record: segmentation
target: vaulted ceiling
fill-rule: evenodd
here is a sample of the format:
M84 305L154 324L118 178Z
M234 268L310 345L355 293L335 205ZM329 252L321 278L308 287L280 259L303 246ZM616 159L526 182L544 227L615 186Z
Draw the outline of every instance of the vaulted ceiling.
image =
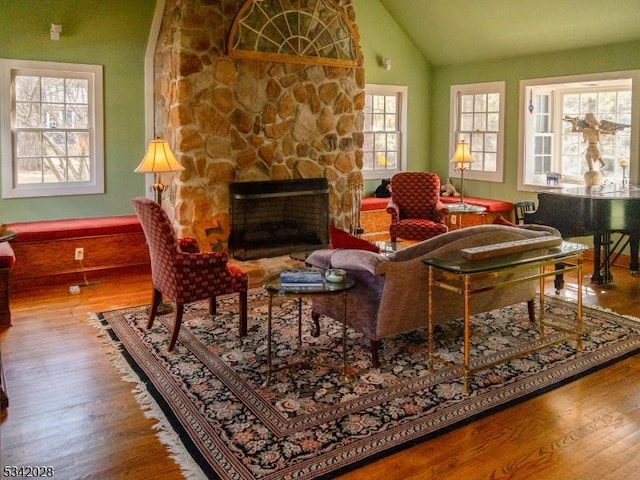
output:
M612 44L640 39L640 0L380 0L381 3L422 52L426 59L434 65L447 65L504 58L563 50Z

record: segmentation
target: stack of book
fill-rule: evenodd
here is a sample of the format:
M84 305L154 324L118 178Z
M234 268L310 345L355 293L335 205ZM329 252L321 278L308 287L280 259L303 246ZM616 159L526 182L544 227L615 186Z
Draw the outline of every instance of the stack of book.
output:
M281 272L280 277L280 283L281 287L288 288L313 287L322 287L324 279L323 272L319 270L290 270Z

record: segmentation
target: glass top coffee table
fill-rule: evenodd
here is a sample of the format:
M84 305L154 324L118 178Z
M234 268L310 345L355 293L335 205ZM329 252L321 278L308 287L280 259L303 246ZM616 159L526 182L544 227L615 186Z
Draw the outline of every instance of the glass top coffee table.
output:
M267 376L262 386L267 386L270 382L273 370L272 345L272 330L273 298L277 296L292 297L297 299L298 309L298 361L289 363L280 367L281 369L294 367L301 364L313 363L306 360L302 344L302 300L316 296L327 295L342 295L343 299L342 332L342 370L345 380L348 380L347 369L346 340L347 296L348 290L355 286L355 280L346 275L344 280L340 282L330 282L325 279L321 285L313 286L283 286L280 281L280 272L265 279L263 285L269 296L267 322ZM299 269L301 271L316 270L318 269Z
M489 246L476 248L477 259L464 257L464 250L458 255L443 259L431 258L422 261L429 267L428 278L428 335L429 341L428 352L430 369L434 367L434 328L435 324L433 302L436 297L436 288L458 293L463 304L464 320L463 343L463 365L441 360L449 366L462 371L465 393L469 393L471 373L494 365L488 364L473 368L470 361L470 339L471 297L477 294L502 288L509 288L526 281L539 280L539 300L540 306L538 320L540 336L544 339L545 335L544 328L548 326L568 334L560 340L543 342L535 349L538 350L571 339L575 339L577 351L582 351L582 275L583 253L588 247L582 244L563 241L557 246L544 247L502 255L493 256ZM555 276L559 272L554 268L561 263L563 272L576 271L577 279L577 296L575 329L569 329L558 325L546 323L544 316L544 281L546 277ZM505 251L509 251L508 242L504 244ZM519 272L520 276L510 275Z

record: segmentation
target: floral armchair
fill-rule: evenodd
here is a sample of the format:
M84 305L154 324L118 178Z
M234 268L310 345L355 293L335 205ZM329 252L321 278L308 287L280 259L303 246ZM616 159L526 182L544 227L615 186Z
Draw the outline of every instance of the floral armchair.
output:
M425 240L448 231L445 221L445 217L448 212L444 204L440 202L440 180L437 174L428 172L402 172L394 175L391 182L392 196L386 210L391 216L391 223L389 229L391 241L395 242L399 237L408 240Z
M225 294L238 293L240 297L239 308L239 336L245 336L247 331L247 300L248 278L247 274L227 263L228 258L225 252L202 253L197 252L193 242L185 241L179 242L168 217L160 205L155 201L142 197L137 197L132 201L139 218L149 247L153 288L152 299L147 328L152 326L163 294L176 304L174 328L168 347L169 352L173 349L179 333L185 304L204 299L209 299L209 314L216 315L216 296Z
M379 350L381 339L427 327L428 295L428 268L422 261L427 258L439 258L459 255L459 251L464 248L500 243L547 235L560 238L559 232L551 227L532 225L521 227L497 225L481 225L449 232L418 243L396 253L392 259L371 251L348 249L326 249L313 252L306 260L307 264L321 268L344 268L356 282L356 286L349 291L347 299L347 324L370 340L373 367L379 367ZM490 290L474 295L471 300L471 313L476 314L521 302L527 302L530 320L535 321L534 303L538 285L537 279L517 284L513 288ZM463 303L457 294L444 290L438 292L433 305L436 325L463 317ZM312 318L315 322L314 333L319 332L319 320L321 315L341 320L343 315L342 298L328 296L312 298ZM512 275L524 276L531 274L527 269Z

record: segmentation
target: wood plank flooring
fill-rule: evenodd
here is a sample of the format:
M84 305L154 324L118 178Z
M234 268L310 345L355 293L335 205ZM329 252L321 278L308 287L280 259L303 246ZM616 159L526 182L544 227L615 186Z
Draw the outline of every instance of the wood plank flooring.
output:
M146 274L96 279L99 284L82 288L80 295L69 295L67 285L12 292L13 326L0 332L0 342L10 404L0 421L0 467L26 465L53 466L58 479L179 479L184 477L164 445L157 439L152 420L146 418L132 395L133 384L122 381L102 348L98 332L87 320L88 313L144 304L149 301L150 281ZM612 480L636 478L640 469L640 365L638 357L632 357L579 380L362 467L341 477L345 479L565 479L582 478ZM625 269L614 267L614 285L600 288L585 281L585 304L596 304L624 314L640 316L640 277L632 277ZM568 278L564 294L576 295L576 279ZM549 281L547 292L552 293L554 288Z

